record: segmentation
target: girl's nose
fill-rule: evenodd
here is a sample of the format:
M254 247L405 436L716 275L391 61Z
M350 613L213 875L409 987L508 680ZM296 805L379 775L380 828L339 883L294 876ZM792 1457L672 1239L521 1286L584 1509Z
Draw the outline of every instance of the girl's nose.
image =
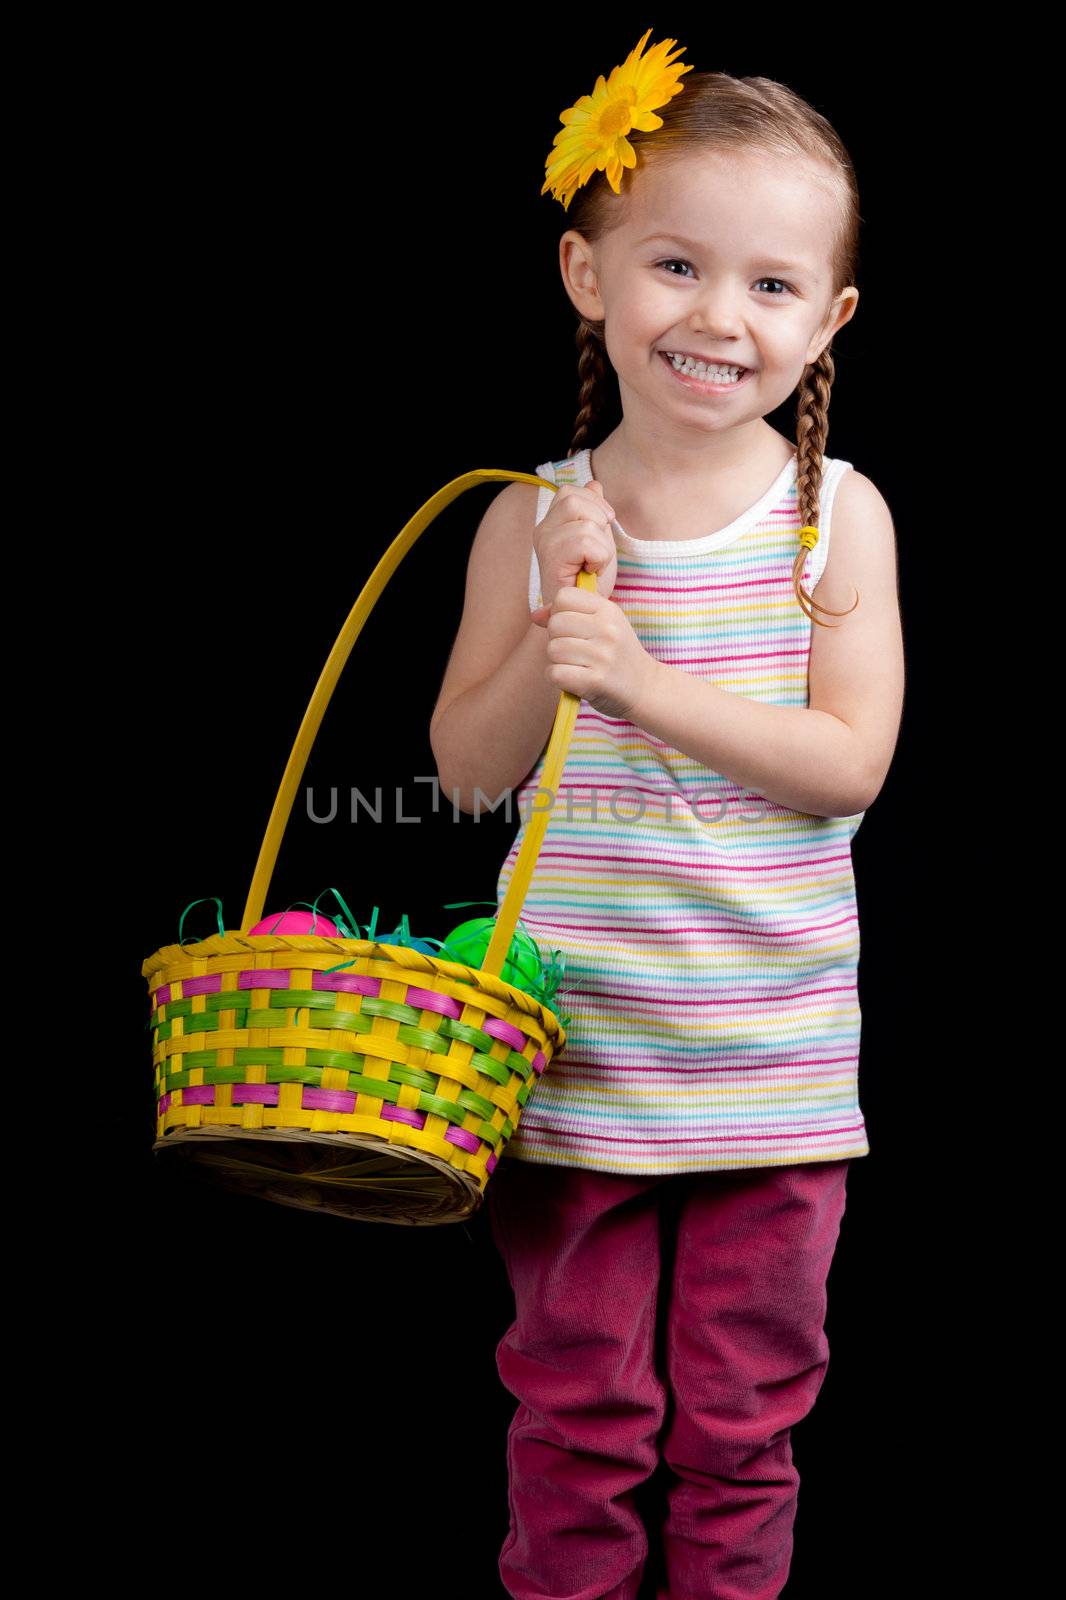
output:
M743 324L742 319L736 311L723 304L713 309L692 317L689 322L693 332L701 334L710 341L736 336L742 329Z
M716 288L707 285L690 313L689 322L693 332L703 333L710 340L736 333L743 325L743 313L735 291L723 286Z

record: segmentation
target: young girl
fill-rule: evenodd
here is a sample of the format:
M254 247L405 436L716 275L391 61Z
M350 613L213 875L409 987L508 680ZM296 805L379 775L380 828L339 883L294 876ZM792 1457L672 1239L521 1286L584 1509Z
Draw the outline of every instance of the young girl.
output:
M470 811L519 785L519 811L553 805L522 919L544 946L566 957L558 1005L572 1016L565 1049L539 1082L486 1192L494 1238L506 1263L518 1315L497 1349L501 1380L520 1403L507 1440L511 1523L498 1566L511 1596L635 1599L649 1545L632 1493L664 1461L668 1472L661 1597L770 1600L788 1578L798 1486L789 1430L811 1410L827 1368L826 1282L843 1214L848 1161L870 1151L857 1093L859 940L850 842L887 776L901 718L903 662L892 517L872 481L825 453L834 333L854 315L859 208L853 166L828 122L783 85L676 66L669 39L642 56L646 33L628 60L562 117L545 182L569 213L558 259L578 319L580 405L569 455L535 468L558 489L509 484L485 513L470 556L464 613L430 730L442 784ZM582 698L558 796L538 795L543 753L562 689ZM617 378L623 420L604 437L595 424L607 383ZM798 390L795 444L765 420ZM526 827L523 821L497 884L501 903ZM583 565L597 574L595 593L574 586Z

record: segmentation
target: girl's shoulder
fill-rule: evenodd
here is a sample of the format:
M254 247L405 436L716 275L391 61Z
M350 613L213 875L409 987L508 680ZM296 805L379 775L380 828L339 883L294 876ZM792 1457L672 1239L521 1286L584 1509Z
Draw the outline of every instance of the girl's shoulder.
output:
M833 482L834 517L838 528L851 530L862 524L876 524L882 531L882 538L890 532L894 535L894 524L887 500L872 479L857 469L853 463L837 459L826 458L823 476L823 485L830 476Z

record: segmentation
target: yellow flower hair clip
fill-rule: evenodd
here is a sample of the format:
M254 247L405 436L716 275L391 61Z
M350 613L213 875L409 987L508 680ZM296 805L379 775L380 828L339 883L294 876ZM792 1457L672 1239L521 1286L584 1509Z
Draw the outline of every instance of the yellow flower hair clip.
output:
M583 95L559 117L563 127L556 133L546 165L546 180L540 193L550 190L567 211L576 191L598 170L604 171L615 194L619 194L622 169L636 167L636 154L626 135L633 130L652 131L664 125L654 108L664 105L685 87L677 80L693 66L674 63L686 46L669 55L677 41L668 39L655 44L645 57L641 54L651 33L650 27L623 63L613 68L606 82L601 74L591 95Z

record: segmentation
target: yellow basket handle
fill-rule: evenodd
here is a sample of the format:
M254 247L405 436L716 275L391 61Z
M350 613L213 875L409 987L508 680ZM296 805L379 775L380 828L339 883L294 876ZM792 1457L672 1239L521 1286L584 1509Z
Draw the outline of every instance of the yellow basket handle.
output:
M462 493L481 484L500 481L527 483L556 490L558 486L536 475L497 469L476 469L452 480L435 493L411 518L388 547L371 574L345 622L325 664L297 734L267 826L240 925L245 932L263 918L263 908L283 836L315 737L340 675L369 614L404 556L433 520ZM480 970L499 976L507 956L549 820L550 807L532 811L505 898L497 916L495 929ZM576 719L579 697L563 690L544 758L543 785L554 800ZM586 569L577 574L577 586L596 591L596 575Z

